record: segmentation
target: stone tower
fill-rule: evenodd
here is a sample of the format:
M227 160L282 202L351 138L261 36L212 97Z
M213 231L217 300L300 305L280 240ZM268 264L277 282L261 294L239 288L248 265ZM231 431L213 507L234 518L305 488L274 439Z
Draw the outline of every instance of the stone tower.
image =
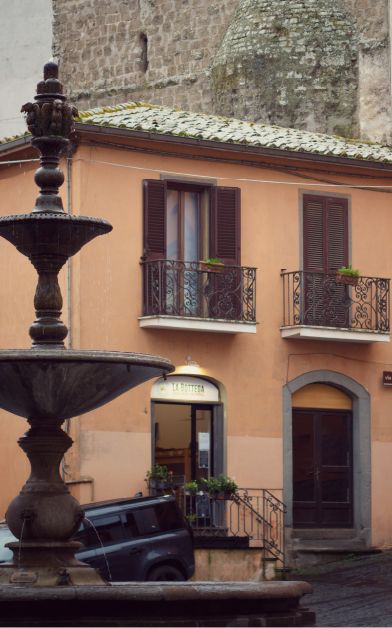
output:
M357 95L358 91L358 39L354 22L345 6L335 0L241 0L212 61L211 83L215 113L263 123L340 135L347 137L357 137L359 132Z

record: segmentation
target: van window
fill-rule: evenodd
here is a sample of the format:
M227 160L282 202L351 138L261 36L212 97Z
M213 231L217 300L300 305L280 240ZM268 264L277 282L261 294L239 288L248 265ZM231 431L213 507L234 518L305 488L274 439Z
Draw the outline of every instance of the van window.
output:
M133 511L133 512L138 530L140 536L144 535L153 534L159 532L159 526L154 507L146 507Z
M141 536L134 514L131 512L121 515L122 520L124 527L125 533L127 538L136 538Z
M168 502L164 503L160 503L155 506L155 511L159 522L160 530L163 531L170 531L179 529L184 528L184 524L180 514L179 513L173 502Z
M90 519L96 530L92 529L91 532L94 547L101 546L97 536L98 533L100 539L103 544L107 544L118 541L125 541L125 536L122 524L119 515L114 516L107 516Z
M153 506L148 506L143 508L133 509L132 511L122 515L122 520L127 538L137 538L143 536L154 534L160 531L158 520Z

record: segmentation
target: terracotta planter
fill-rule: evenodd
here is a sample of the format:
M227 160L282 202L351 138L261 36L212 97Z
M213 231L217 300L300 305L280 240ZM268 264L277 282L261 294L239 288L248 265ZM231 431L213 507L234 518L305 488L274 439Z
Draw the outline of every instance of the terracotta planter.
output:
M337 272L335 276L335 282L340 284L351 285L357 285L359 281L360 277L342 273Z
M208 263L203 261L199 261L199 266L198 270L201 272L205 272L216 273L220 274L223 271L224 265L223 263Z

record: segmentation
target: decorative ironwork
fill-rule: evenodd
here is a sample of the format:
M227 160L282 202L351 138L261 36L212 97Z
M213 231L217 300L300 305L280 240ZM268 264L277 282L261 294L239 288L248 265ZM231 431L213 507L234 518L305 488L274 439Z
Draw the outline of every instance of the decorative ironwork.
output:
M336 273L325 273L302 271L295 271L287 273L282 273L283 281L283 326L308 325L385 332L390 332L390 279L367 277L360 277L355 285L345 285L336 281Z
M271 558L276 559L278 568L282 570L283 579L285 576L285 517L286 509L283 503L272 493L265 489L255 489L239 488L229 499L225 499L223 494L210 495L201 491L195 495L187 493L184 475L174 478L169 490L176 498L181 510L188 520L193 530L195 547L217 549L244 549L253 546L263 548L263 573L266 574L266 561ZM148 494L156 494L155 489L150 489Z
M197 262L163 260L158 260L143 262L143 279L144 297L143 316L161 315L244 321L251 322L256 322L256 268L252 268L236 266L224 266L221 273L207 272L200 268Z

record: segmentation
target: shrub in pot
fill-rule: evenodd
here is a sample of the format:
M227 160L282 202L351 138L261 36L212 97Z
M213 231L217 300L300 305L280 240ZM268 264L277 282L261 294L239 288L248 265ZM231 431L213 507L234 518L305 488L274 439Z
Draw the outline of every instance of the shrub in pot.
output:
M220 473L219 478L221 488L221 492L224 499L230 499L233 494L235 494L238 489L238 486L235 481L230 479L230 478L225 476L221 474Z

